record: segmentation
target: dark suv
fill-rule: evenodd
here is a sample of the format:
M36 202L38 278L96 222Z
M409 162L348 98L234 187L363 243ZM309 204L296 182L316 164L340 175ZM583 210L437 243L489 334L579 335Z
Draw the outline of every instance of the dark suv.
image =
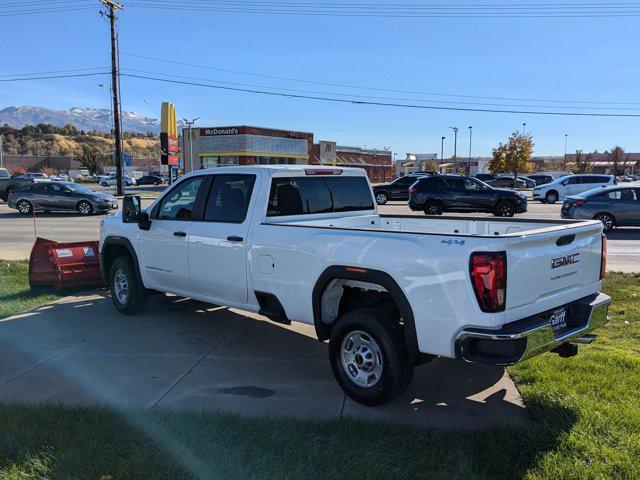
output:
M409 206L412 210L422 210L428 215L440 215L446 211L475 212L490 212L497 216L510 217L517 213L523 213L527 211L527 199L525 194L509 190L496 189L472 177L445 175L437 177L421 178L410 189Z
M418 174L412 174L397 178L386 184L374 185L373 190L376 201L379 205L384 205L390 200L407 200L409 197L409 189L418 179L428 177L429 173L422 173Z

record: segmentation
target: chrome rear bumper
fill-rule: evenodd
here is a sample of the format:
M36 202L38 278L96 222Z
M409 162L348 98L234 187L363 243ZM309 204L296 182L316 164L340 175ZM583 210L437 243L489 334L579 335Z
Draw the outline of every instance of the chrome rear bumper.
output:
M461 331L456 340L456 356L467 362L494 365L511 365L556 348L566 343L583 343L580 338L608 322L608 308L612 300L607 294L599 293L543 313L507 324L496 330L476 328L468 328ZM550 314L561 308L566 308L569 312L569 321L566 328L558 332L554 332L550 324Z

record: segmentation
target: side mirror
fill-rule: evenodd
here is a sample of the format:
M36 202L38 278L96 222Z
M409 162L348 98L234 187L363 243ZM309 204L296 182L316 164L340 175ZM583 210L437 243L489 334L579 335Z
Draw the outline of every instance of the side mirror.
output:
M141 212L141 201L140 196L125 195L123 201L123 206L122 219L123 223L137 223Z
M138 216L138 226L140 230L148 231L150 229L151 225L151 221L148 212L141 212Z

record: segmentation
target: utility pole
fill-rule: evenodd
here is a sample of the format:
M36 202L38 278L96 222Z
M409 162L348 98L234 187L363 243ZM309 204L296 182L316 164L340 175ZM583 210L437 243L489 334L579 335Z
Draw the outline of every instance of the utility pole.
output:
M123 6L111 0L100 0L108 9L108 15L110 23L111 47L111 65L112 63L111 77L112 83L111 90L113 101L114 132L115 138L115 158L117 189L117 196L123 195L122 169L121 135L120 118L118 96L118 78L119 74L118 67L118 63L116 53L116 40L115 23L116 19L115 10L123 10Z
M196 122L199 118L199 117L190 121L185 118L183 118L183 122L188 126L189 144L190 171L193 171L193 144L192 127Z
M454 145L453 164L454 164L453 169L453 173L457 173L457 168L456 164L457 160L457 136L459 129L456 127L450 127L454 132Z
M473 126L469 126L469 150L468 161L467 170L466 174L469 175L470 173L471 162L472 154L472 136Z
M3 147L4 135L0 134L0 168L4 167L3 158Z

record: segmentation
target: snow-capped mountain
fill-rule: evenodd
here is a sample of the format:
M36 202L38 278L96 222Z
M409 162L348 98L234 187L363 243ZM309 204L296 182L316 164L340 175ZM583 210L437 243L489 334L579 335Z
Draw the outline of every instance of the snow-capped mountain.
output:
M112 129L111 111L107 109L100 109L73 107L67 110L57 110L34 106L13 106L0 110L0 125L7 124L15 128L21 128L26 125L36 125L42 123L52 124L59 127L69 124L74 125L77 129L87 131L96 130L108 133ZM144 133L151 132L158 135L160 128L160 121L155 118L146 117L134 112L122 112L123 131L135 133Z

